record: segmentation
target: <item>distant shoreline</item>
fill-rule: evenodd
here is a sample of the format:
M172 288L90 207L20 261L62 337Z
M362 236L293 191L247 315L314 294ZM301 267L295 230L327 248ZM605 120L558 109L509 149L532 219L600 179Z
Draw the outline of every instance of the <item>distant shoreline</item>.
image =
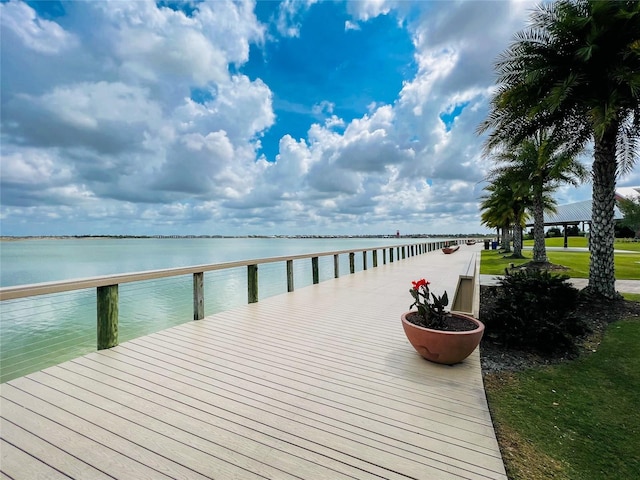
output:
M351 238L358 239L370 239L374 238L378 239L427 238L482 238L488 234L422 234L402 235L398 236L394 235L183 235L185 236L177 235L75 235L61 236L57 235L47 236L0 236L0 241L49 240L94 240L117 239L219 239L242 238L273 239L347 239Z

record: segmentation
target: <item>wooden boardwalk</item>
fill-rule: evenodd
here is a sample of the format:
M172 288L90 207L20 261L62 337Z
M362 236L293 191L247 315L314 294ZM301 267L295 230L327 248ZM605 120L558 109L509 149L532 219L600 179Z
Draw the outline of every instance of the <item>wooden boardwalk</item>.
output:
M472 253L481 247L462 246L456 254L428 253L325 282L153 334L0 385L0 472L5 479L107 478L136 479L248 479L259 478L286 479L507 479L485 399L477 351L463 363L452 367L431 364L417 355L404 337L399 315L410 306L410 281L425 277L453 296L458 274L465 270Z

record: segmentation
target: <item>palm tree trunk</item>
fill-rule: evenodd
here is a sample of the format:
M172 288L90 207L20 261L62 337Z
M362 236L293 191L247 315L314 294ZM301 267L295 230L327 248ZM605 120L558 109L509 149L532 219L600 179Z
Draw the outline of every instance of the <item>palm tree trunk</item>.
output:
M533 198L533 207L534 225L533 229L534 233L533 262L545 263L549 261L546 255L546 251L544 231L544 211L542 189L536 189Z
M522 227L516 224L514 227L513 244L513 257L518 258L522 258Z
M502 246L502 250L506 253L511 252L510 242L510 227L511 226L507 225L503 227L503 231L502 238L503 236Z
M615 191L617 167L616 156L616 143L617 125L616 128L609 128L600 140L596 139L594 146L594 160L592 169L593 183L592 206L592 228L590 244L589 290L608 298L615 298L614 241L614 219Z

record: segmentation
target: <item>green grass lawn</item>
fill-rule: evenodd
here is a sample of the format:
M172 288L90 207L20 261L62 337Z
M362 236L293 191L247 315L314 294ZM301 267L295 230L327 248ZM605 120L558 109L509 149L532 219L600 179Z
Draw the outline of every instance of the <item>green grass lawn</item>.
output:
M621 321L610 325L599 349L594 353L573 362L500 377L491 376L484 382L510 480L562 479L593 480L638 478L640 470L640 415L637 410L640 403L640 321L634 319Z
M623 241L617 238L614 244L614 248L618 250L626 250L640 252L640 242ZM568 237L568 248L587 248L587 241L586 237ZM548 247L564 247L564 241L563 237L545 238L545 245ZM533 247L534 241L532 240L524 240L523 245L529 247Z
M571 277L578 278L588 278L589 270L589 259L590 255L588 252L554 251L547 251L547 255L552 263L562 265L570 269L564 272ZM532 251L523 251L523 255L527 258L519 260L504 258L505 255L497 250L482 250L481 266L480 270L480 274L500 275L504 274L504 269L512 263L518 265L530 261L532 257ZM636 253L616 253L614 259L616 278L621 280L626 279L640 280L640 252Z

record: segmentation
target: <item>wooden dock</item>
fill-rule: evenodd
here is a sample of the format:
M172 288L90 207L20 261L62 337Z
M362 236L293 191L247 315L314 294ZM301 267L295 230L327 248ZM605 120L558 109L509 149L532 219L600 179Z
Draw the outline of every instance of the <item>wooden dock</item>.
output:
M452 367L431 364L417 355L405 338L399 317L411 305L410 281L426 277L440 294L444 288L452 298L459 275L467 268L470 257L480 246L462 246L456 254L428 253L320 283L121 344L0 385L0 474L7 479L108 478L131 479L259 479L507 479L486 403L477 351L463 363Z

